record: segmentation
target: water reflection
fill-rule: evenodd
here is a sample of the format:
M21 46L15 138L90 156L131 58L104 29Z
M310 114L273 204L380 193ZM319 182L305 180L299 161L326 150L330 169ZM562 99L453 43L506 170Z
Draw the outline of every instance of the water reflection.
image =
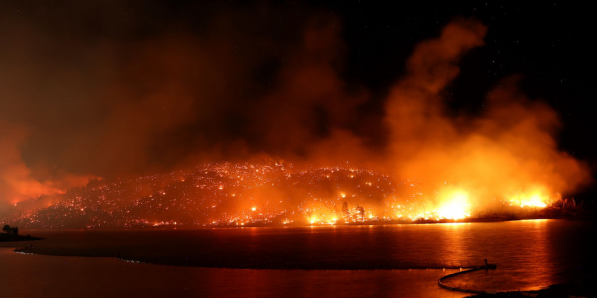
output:
M448 284L461 287L490 290L535 290L556 283L568 282L575 279L574 275L557 273L570 272L572 265L580 259L587 259L589 255L578 254L578 250L571 246L562 245L562 238L572 241L582 236L587 230L575 227L574 222L541 220L503 222L504 229L482 229L482 233L476 233L479 237L478 254L485 254L491 262L498 265L498 270L479 271L450 279Z
M404 270L396 271L388 270L368 271L284 270L214 269L124 263L113 258L88 258L27 255L14 254L11 249L0 248L0 256L3 272L9 272L0 281L3 297L41 297L45 298L86 297L94 298L113 297L306 297L450 297L458 298L465 294L445 290L436 286L437 279L444 274L439 270Z
M485 258L499 267L496 271L470 273L448 281L452 284L471 286L482 289L510 290L523 289L532 289L555 283L564 282L582 272L578 268L592 262L590 235L594 233L594 225L587 222L556 220L536 220L489 223L442 224L285 228L259 228L162 231L65 231L25 231L27 233L48 239L36 244L36 251L44 253L95 256L113 256L117 253L135 259L160 263L202 266L215 266L264 265L281 268L306 265L324 268L331 265L340 267L353 264L377 266L387 264L416 264L433 267L442 264L482 264ZM284 276L287 271L278 271L274 277L262 276L258 273L253 277L243 276L262 288L267 288L268 284L285 283L276 276ZM299 278L294 274L287 278L310 279L318 275L312 271L297 271L302 272ZM391 271L381 271L377 277L390 283ZM381 282L373 278L368 283L379 284L372 291L380 291ZM301 291L318 291L308 285L302 285ZM347 278L352 276L335 272L334 278Z

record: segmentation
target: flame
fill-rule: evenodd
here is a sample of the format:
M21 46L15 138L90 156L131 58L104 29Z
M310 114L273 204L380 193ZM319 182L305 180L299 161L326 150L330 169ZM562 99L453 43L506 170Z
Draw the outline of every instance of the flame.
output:
M287 63L273 73L275 86L262 92L247 92L255 89L250 80L239 85L233 79L258 64L229 58L226 53L212 53L193 49L221 49L217 44L202 46L201 38L189 44L157 39L159 44L134 67L144 73L145 65L152 65L151 71L139 80L155 86L156 93L137 92L131 84L102 89L123 90L122 99L107 107L106 134L68 147L76 152L61 152L59 158L72 156L72 166L84 159L85 168L112 176L117 173L151 172L160 166L185 168L198 160L261 160L262 154L251 156L259 147L264 154L302 162L302 168L276 162L256 163L209 163L192 169L152 175L115 183L97 181L86 187L65 192L68 187L85 185L92 177L60 177L37 181L48 170L32 168L23 161L21 148L24 143L39 144L33 137L48 135L42 131L32 131L30 141L28 128L0 121L0 201L15 202L47 194L55 204L41 212L16 214L25 222L43 226L63 226L67 219L78 219L83 208L92 228L110 225L138 226L174 223L192 225L240 225L357 223L427 219L461 219L470 217L471 205L489 212L498 207L547 207L551 193L569 193L590 180L589 166L559 149L554 133L561 124L554 110L546 104L529 98L520 92L518 76L507 79L482 99L484 108L477 113L456 113L444 96L459 73L459 61L467 51L483 45L487 27L475 20L457 19L447 24L437 37L417 44L400 79L387 88L387 97L373 100L383 104L372 114L363 114L365 121L352 115L379 91L345 82L332 65L341 66L337 53L343 47L336 20L316 20L297 39L305 43L282 47L292 49ZM193 78L213 77L214 90L183 84L172 84L163 78L178 77L181 73ZM193 93L203 89L223 100L209 110L191 108L216 98ZM225 132L213 128L228 127L229 114L241 120L244 129ZM163 159L149 161L146 157L171 152L190 152L187 156ZM155 148L154 143L165 130L172 136ZM242 93L242 100L254 103L241 110L235 99ZM56 140L77 140L64 131L52 129L61 136ZM204 135L215 142L185 143ZM197 119L226 121L198 126ZM171 52L182 53L181 59L171 60ZM88 143L107 146L86 150ZM233 67L220 67L222 61L231 61ZM218 66L215 77L209 66ZM144 94L138 98L129 98L131 94ZM331 129L321 134L323 125ZM243 90L227 86L250 87ZM88 127L103 127L101 122ZM99 151L106 159L96 158ZM51 140L52 134L40 141Z
M452 220L462 219L470 216L469 209L470 205L468 202L468 194L462 190L458 190L450 194L450 196L447 200L443 202L437 210L437 214L440 218L445 219L454 219Z
M550 201L545 197L538 193L537 193L532 194L527 196L523 195L518 195L510 199L511 204L516 205L520 205L521 209L523 207L538 207L543 208L547 206L547 202Z
M479 202L486 201L491 198L476 188L463 183L428 186L417 179L405 179L364 169L349 170L341 167L304 168L292 170L273 167L269 164L225 163L210 163L189 171L174 172L169 175L154 175L117 183L105 183L66 194L66 199L52 206L59 218L80 216L83 209L87 215L101 211L120 215L118 222L125 222L124 226L147 226L190 225L213 226L282 225L326 225L390 223L414 221L457 221L472 217L472 205L477 210ZM530 187L499 196L493 201L500 212L515 213L522 207L544 208L551 204L550 197L556 202L559 194L552 194L550 188L536 184ZM176 209L192 221L181 219L174 220L163 216L144 217L142 213L114 212L119 207L112 202L126 189L138 191L139 199L132 202L141 210L153 210L157 206L165 210ZM28 222L45 224L36 212L21 214ZM328 185L327 173L334 176L336 190L329 190L321 186ZM102 223L95 222L88 227L103 227ZM187 177L185 183L180 184L180 175ZM209 198L197 205L197 198ZM170 188L170 180L177 182ZM196 216L208 213L207 217Z

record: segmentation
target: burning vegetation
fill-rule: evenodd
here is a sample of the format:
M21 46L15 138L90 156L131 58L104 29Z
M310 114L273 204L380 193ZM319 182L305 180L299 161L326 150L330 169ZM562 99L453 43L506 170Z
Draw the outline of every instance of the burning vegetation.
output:
M559 193L570 194L591 180L587 165L559 149L555 137L561 124L553 109L540 101L529 99L518 90L519 77L506 78L489 93L482 109L476 113L457 113L446 106L446 91L459 74L458 62L465 53L482 45L487 28L476 20L458 19L446 25L438 37L419 43L408 60L403 76L391 87L378 114L358 111L371 97L366 87L353 87L341 78L339 53L343 47L337 18L316 17L305 25L296 41L265 42L262 49L239 54L219 37L226 35L242 44L254 45L253 38L235 36L225 21L211 37L173 36L134 46L134 51L147 53L123 69L117 69L119 81L97 89L105 115L81 116L82 128L68 135L67 130L80 124L63 125L55 139L43 133L43 128L22 129L17 125L1 123L11 133L0 137L0 151L7 158L0 161L0 191L4 202L13 205L8 222L29 228L188 226L323 225L460 220L534 212L562 205ZM20 149L30 130L44 137L34 140L68 144L38 154L60 153L52 161L66 165L59 176L30 166L23 161ZM254 65L268 53L285 52L290 58L274 70L267 83L251 85L247 77L262 65ZM206 162L218 160L251 160L266 153L285 162ZM266 17L254 26L270 27ZM116 179L121 173L138 178ZM220 18L236 20L234 13Z
M170 226L174 227L287 226L401 223L468 220L472 218L504 218L511 215L538 215L537 210L563 203L555 194L529 194L514 198L502 197L490 198L491 207L480 208L478 200L456 186L446 186L440 191L428 193L424 191L424 183L416 179L403 179L359 168L330 167L299 169L290 164L271 161L266 163L209 163L192 169L111 182L95 181L86 187L70 189L67 193L56 195L53 199L60 202L43 205L44 198L26 201L16 204L18 211L9 221L25 228L98 228ZM430 197L441 196L439 204L429 205Z

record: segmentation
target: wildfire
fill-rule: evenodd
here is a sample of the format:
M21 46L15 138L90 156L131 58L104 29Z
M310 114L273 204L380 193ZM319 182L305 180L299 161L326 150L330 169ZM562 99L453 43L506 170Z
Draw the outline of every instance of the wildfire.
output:
M461 220L472 217L472 206L490 200L463 186L444 185L439 189L433 189L416 179L403 179L363 169L335 167L324 167L291 170L291 166L239 163L212 163L190 170L137 178L129 181L105 184L81 189L64 195L62 201L45 207L43 214L53 212L57 214L43 218L79 218L83 216L93 216L88 227L104 227L108 223L123 223L124 227L183 225L210 226L319 225L394 223L405 223L422 220L430 221ZM548 206L548 192L543 188L535 188L528 192L504 197L495 201L499 208L511 206L508 212L515 212L522 207L544 208ZM46 224L36 212L21 214L20 219L36 227L41 227ZM122 201L122 193L129 193L128 202Z
M144 168L146 153L189 152L189 156L172 156L172 163L185 168L143 176L109 181L94 180L85 186L62 191L50 180L42 184L20 158L20 146L29 136L19 128L0 134L0 167L10 169L0 179L0 187L8 201L15 191L19 198L39 198L15 203L11 217L3 221L25 227L98 228L159 226L172 224L203 227L218 226L314 225L404 222L422 220L460 220L482 214L494 215L500 212L525 212L547 207L554 191L571 192L591 180L589 166L560 150L554 132L560 123L555 111L546 104L525 96L518 87L520 77L506 78L484 98L475 98L485 107L474 113L462 112L449 104L458 97L444 98L459 73L459 60L470 50L483 45L487 27L475 20L458 19L446 25L438 37L416 44L398 81L384 88L386 96L378 99L374 113L351 118L361 104L380 92L362 87L350 88L328 63L339 64L335 47L342 44L336 31L323 25L337 22L317 22L318 26L307 26L305 45L287 47L299 55L288 61L305 61L309 63L285 63L273 73L272 81L282 83L262 92L241 92L243 101L256 103L239 110L233 99L217 105L217 111L240 119L244 129L223 133L190 120L196 119L195 99L205 97L186 93L204 88L177 86L185 96L164 97L159 87L157 95L131 91L122 94L141 94L149 101L131 99L131 103L143 104L139 108L118 102L109 128L117 127L121 118L128 130L110 135L99 134L101 138L89 144L108 145L107 150L84 150L89 154L106 151L117 168L113 174L138 168L141 174L168 164L153 161ZM182 163L201 157L209 160L211 150L198 153L180 148L213 148L214 157L239 160L244 156L252 162L212 162L199 165ZM203 127L216 137L199 146L186 146ZM168 112L152 126L133 117L158 114L146 108L158 108ZM174 142L162 142L155 152L154 137L162 135L166 128ZM76 160L88 158L94 165L101 156L81 155ZM211 125L226 130L228 117L214 117L227 122ZM300 159L300 167L282 160ZM85 185L89 178L66 184ZM243 67L253 65L223 58ZM242 83L252 91L254 82ZM233 82L222 81L222 86L234 86ZM235 68L224 67L221 78L227 78L225 70ZM123 108L137 113L122 114ZM256 155L249 154L258 148L263 149ZM33 130L32 136L45 135ZM174 100L182 100L180 109ZM113 167L98 164L100 169Z
M469 208L468 197L467 193L463 191L456 191L452 193L449 199L441 204L437 211L438 216L443 219L454 219L452 220L462 219L470 216L469 212Z
M528 196L522 195L518 195L510 199L510 201L512 205L516 205L521 207L536 207L543 208L547 206L547 201L549 200L537 193Z

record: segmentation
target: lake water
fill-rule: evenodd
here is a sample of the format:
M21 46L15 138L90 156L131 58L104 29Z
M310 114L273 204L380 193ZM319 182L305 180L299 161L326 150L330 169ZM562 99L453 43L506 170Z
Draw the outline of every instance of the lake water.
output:
M3 277L0 281L3 297L125 297L137 296L152 297L376 297L463 297L467 294L440 289L436 279L455 270L421 270L408 268L442 267L460 263L480 266L485 258L498 266L497 270L473 272L449 279L447 284L486 290L529 290L576 279L587 273L587 268L594 268L594 224L586 221L542 220L487 223L440 224L285 228L258 228L179 230L112 231L23 231L47 239L31 243L34 247L31 252L54 255L93 256L97 258L14 254L10 248L0 249L0 268ZM237 268L279 268L275 269L221 269L127 263L116 259L117 254L124 258L160 264ZM282 268L324 269L380 268L386 267L401 268L406 270L278 270ZM0 246L28 246L29 243L4 243Z

